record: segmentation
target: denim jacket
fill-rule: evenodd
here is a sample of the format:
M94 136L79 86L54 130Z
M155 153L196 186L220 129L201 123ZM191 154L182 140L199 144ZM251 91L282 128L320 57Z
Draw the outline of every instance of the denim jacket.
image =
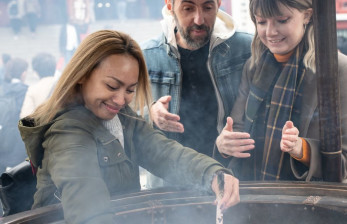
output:
M209 54L207 64L213 83L218 104L217 130L220 132L224 126L227 117L230 113L238 93L238 89L244 64L251 54L250 46L251 48L252 35L235 31L234 23L231 17L223 11L219 10L213 32L211 37ZM150 40L142 44L143 53L144 53L151 82L152 92L154 100L166 95L171 95L172 97L169 107L169 111L178 115L180 108L180 104L182 85L182 74L180 62L180 56L178 52L175 37L174 29L176 25L174 20L164 6L163 12L164 20L162 21L163 33L155 39ZM176 139L175 133L167 133L170 138ZM195 108L198 110L203 108Z

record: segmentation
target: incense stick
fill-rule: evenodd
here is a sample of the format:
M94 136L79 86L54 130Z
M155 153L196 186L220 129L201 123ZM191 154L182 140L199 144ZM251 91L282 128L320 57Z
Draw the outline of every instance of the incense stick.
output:
M216 216L216 224L223 224L223 215L220 204L220 200L222 199L224 192L224 172L218 172L217 175L217 179L219 191L219 194L217 196Z

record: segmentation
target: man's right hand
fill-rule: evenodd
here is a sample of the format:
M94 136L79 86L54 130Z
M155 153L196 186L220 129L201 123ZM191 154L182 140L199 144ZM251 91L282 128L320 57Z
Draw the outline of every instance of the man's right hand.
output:
M169 103L171 100L171 96L164 96L159 99L151 106L150 110L151 116L154 122L158 128L164 131L173 132L177 132L182 133L184 132L184 128L183 124L179 122L180 118L178 115L174 114L168 112Z
M219 136L217 137L216 144L220 153L229 156L231 156L239 158L245 158L250 157L250 153L244 152L254 148L254 140L250 138L250 134L245 132L234 132L233 129L233 121L231 117L229 117L228 116L226 125L223 129Z

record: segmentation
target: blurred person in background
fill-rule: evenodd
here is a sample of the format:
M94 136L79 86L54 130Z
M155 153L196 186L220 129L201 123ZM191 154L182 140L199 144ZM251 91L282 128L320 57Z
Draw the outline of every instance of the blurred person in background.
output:
M8 53L4 53L1 55L0 68L0 87L3 83L5 78L5 69L7 62L11 59L11 55L7 54Z
M124 22L127 18L127 0L117 0L117 11L118 19L122 22Z
M14 35L14 39L17 40L23 24L22 17L23 19L24 11L22 1L16 0L12 0L8 3L7 7L7 11L10 21L10 25L13 31Z
M63 70L63 68L69 61L73 55L79 44L79 40L78 33L75 26L74 25L70 20L67 20L61 27L59 35L59 46L60 54L63 59L62 63L60 59L59 67L63 67L58 69Z
M26 94L21 111L20 117L22 118L30 114L42 103L48 98L54 87L56 81L54 76L56 71L56 61L53 55L46 53L38 53L32 60L32 67L40 79L38 82L30 86L27 91Z
M2 87L0 95L0 168L0 172L4 172L5 168L12 167L23 161L27 157L25 150L24 144L21 139L18 129L18 122L21 109L28 86L24 83L28 67L28 63L24 59L18 58L13 58L6 64L5 71L5 81Z
M40 4L38 0L24 0L24 10L25 16L27 20L30 32L33 37L35 34L38 23L38 20L41 16L41 8Z
M93 13L91 11L90 5L90 1L88 0L72 0L74 1L69 1L68 7L69 13L70 19L69 17L69 22L74 25L77 33L78 39L79 42L83 40L86 35L88 35L89 29L89 25L92 21L93 17Z
M178 182L185 186L201 188L219 194L217 179L219 174L224 176L224 195L218 204L224 210L239 202L239 181L231 175L231 171L225 168L215 160L165 137L163 133L150 126L143 117L134 112L139 110L143 113L143 109L151 103L150 85L145 61L139 46L130 36L116 31L100 30L86 37L76 51L72 59L66 67L50 98L30 115L20 121L19 128L31 162L37 171L37 190L34 197L33 209L61 202L66 223L110 224L114 223L110 197L118 194L140 190L139 173L139 165L172 183Z

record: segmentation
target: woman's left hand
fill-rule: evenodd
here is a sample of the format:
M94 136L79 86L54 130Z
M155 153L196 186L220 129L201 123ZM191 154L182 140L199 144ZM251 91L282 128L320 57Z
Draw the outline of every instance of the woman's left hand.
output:
M233 176L228 174L224 173L224 190L222 198L217 201L216 199L215 203L219 206L220 206L221 210L224 211L230 207L240 202L239 187L239 180ZM213 178L212 185L212 190L215 192L217 200L219 198L220 192L218 184L217 175Z
M299 136L299 131L294 125L292 121L287 121L282 130L282 138L280 143L280 147L283 152L288 152L292 156L293 156L297 158L302 158L303 154L302 145L302 140Z

